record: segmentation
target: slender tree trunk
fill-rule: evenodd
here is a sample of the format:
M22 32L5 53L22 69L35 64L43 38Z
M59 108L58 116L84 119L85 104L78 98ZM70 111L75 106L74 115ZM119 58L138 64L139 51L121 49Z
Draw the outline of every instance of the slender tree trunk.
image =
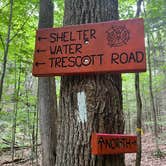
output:
M141 141L142 121L142 102L140 92L139 78L139 74L137 72L135 75L135 89L136 93L137 109L137 140L138 150L136 156L136 166L140 166L141 164L141 160L142 148Z
M3 87L4 80L6 72L7 59L8 55L9 46L10 40L11 27L12 23L13 7L13 0L10 0L10 12L9 17L8 30L7 35L6 42L4 46L4 51L3 64L2 73L0 81L0 112L1 110L1 103L2 99Z
M155 105L153 93L152 82L152 73L150 57L150 43L149 34L147 35L148 49L148 58L149 74L149 86L150 96L150 100L152 108L152 113L154 124L154 132L156 144L156 151L159 151L158 141L158 137L157 122L157 118Z
M138 150L136 156L136 164L134 165L139 166L141 165L141 160L142 148L141 141L142 125L142 101L140 91L139 73L136 73L135 76L135 90L136 94L137 108L137 140ZM138 0L137 2L137 6L136 17L140 17L139 16L141 12L141 4L143 0Z
M131 132L131 114L129 109L128 112L128 118L129 128L128 132L129 131L130 134Z
M12 141L11 145L12 161L12 166L14 166L15 149L16 135L17 119L18 107L19 95L20 91L21 77L21 62L20 60L19 68L18 81L17 81L17 64L16 59L17 59L15 55L15 79L14 94L14 101L15 101L14 105L13 116L11 117L13 117L12 121L13 119L12 124ZM18 82L18 84L17 86L17 82Z
M125 119L127 120L125 124L126 128L125 126L126 131L125 129L126 133L131 133L131 117L130 110L131 112L129 105L126 105L126 115ZM128 103L129 102L128 95L129 92L126 90L125 93L125 99L126 97L125 102Z
M42 165L45 166L53 166L55 165L56 155L56 108L57 110L56 98L55 79L52 77L40 77L38 81L38 105L40 124L41 137L42 149ZM52 27L53 25L53 4L51 0L40 0L40 4L39 23L39 28L43 28Z
M149 77L149 84L150 100L152 108L152 115L154 123L154 133L155 137L156 149L157 152L161 152L160 151L158 143L158 135L157 124L157 120L156 111L153 92L152 78L152 74L151 61L150 56L151 58L151 51L150 53L151 48L150 41L150 37L148 33L147 34L147 42L148 46L147 53L148 61ZM146 18L146 13L145 6L144 4L144 10L145 16Z
M36 123L35 136L35 143L36 141L35 150L36 164L38 166L39 165L38 162L38 145L37 147L38 143L38 132L39 120L37 119L39 119L38 115L39 117L38 112L36 107L35 111L36 109Z
M155 64L156 60L155 62L155 57L157 57L157 51L154 45L154 41L155 41L153 34L151 34L152 39L152 43L150 47L152 48L153 52L153 57L152 55L153 62L150 62L154 64L154 67L153 74L150 75L153 75L155 78L158 74L157 72L157 68L159 68L159 66L157 66L156 62ZM156 92L157 93L153 92L156 94L152 96L155 96L153 97L154 99L153 98L154 102L153 100L155 106L156 118L156 122L159 121L160 121L161 117L160 119L161 115L160 117L160 110L158 104L159 104L158 97L158 93ZM157 132L160 133L160 127L161 126L157 125L156 124ZM152 89L154 89L158 87L152 86Z
M56 166L124 166L124 155L115 155L97 156L91 155L91 144L90 146L92 132L109 133L123 133L124 129L124 119L122 109L122 89L121 74L106 74L94 74L74 76L63 76L61 79L60 109L60 123L57 147L57 155ZM118 0L65 0L65 8L64 25L71 25L84 23L97 22L115 19L118 19Z

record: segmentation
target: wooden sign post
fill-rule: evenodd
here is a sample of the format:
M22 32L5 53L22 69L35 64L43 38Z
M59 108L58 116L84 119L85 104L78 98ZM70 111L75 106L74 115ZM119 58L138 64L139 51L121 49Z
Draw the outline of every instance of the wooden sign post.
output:
M136 153L137 151L137 136L133 135L115 134L109 134L93 133L92 135L91 142L92 154L97 155L104 155L113 154L130 153Z
M37 30L35 51L34 56L33 70L32 72L34 76L45 76L66 75L86 73L112 72L116 73L117 72L121 73L130 72L141 72L146 70L145 46L144 41L144 28L143 19L130 19L132 20L118 21L113 21L97 23L71 26L67 26L60 28L53 28L41 29Z

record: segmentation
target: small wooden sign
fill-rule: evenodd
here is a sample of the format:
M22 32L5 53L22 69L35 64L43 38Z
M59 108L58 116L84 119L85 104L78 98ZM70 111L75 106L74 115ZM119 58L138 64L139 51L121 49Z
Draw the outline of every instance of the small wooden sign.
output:
M144 41L144 26L143 19L135 19L119 21L113 21L97 23L77 25L73 26L67 26L60 28L51 28L41 29L37 30L35 51L34 55L33 72L32 72L34 76L49 76L60 75L79 74L83 73L106 72L118 72L122 73L129 72L141 72L146 70L145 46Z
M104 155L113 154L130 153L136 153L137 151L137 136L133 135L115 134L107 134L97 133L93 133L92 135L91 142L91 146L92 154L95 155Z

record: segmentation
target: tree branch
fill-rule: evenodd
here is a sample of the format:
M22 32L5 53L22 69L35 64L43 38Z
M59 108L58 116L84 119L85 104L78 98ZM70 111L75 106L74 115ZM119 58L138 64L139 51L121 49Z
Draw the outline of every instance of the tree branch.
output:
M10 10L9 17L8 30L6 42L6 44L4 52L3 62L3 66L2 73L0 81L0 102L1 104L2 97L3 87L4 79L6 71L7 58L8 54L9 47L9 43L11 31L12 20L13 10L13 0L10 0ZM1 107L0 110L1 112Z
M135 17L139 17L139 16L141 12L141 2L142 4L143 0L138 0L137 3L137 9Z
M2 8L1 6L1 10L6 7L11 3L10 2L6 3Z
M0 39L4 50L5 52L5 44L4 44L2 36L0 34Z
M20 27L21 28L17 29L16 33L10 38L9 42L11 42L19 33L23 28L28 21L29 19L32 15L34 11L37 7L37 6L36 4L32 11L30 15L28 16Z

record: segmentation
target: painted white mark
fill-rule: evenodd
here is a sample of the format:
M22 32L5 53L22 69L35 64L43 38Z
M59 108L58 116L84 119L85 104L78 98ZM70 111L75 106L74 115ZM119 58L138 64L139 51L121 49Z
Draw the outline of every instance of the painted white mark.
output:
M86 101L86 96L84 91L80 92L77 93L77 97L78 111L78 117L79 121L85 122L86 120L87 122L87 116Z

